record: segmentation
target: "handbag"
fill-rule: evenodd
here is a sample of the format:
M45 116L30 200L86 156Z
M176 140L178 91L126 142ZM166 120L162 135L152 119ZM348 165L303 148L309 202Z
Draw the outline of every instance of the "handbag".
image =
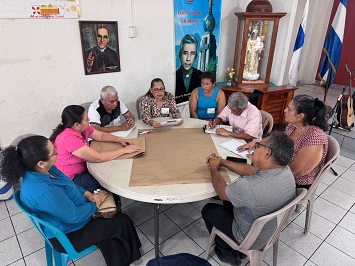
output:
M116 204L112 193L108 193L108 195L105 200L104 200L100 206L100 207L93 215L94 218L102 217L105 218L112 218L119 212L121 207L121 205L120 201L116 207Z

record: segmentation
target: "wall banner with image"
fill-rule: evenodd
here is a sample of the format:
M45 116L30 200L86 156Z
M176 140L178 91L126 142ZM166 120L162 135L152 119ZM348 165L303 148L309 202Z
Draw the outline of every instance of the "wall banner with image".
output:
M218 54L220 34L221 8L221 0L174 0L175 36L176 66L176 81L175 96L177 104L187 102L193 89L200 87L201 83L199 77L204 72L209 71L216 74L218 58Z

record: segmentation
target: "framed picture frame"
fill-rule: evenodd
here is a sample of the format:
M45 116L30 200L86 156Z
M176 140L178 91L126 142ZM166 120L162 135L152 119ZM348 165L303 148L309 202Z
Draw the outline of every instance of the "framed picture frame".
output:
M117 22L113 21L79 21L80 34L81 40L83 60L85 75L115 72L120 72L119 40L118 37L118 29Z

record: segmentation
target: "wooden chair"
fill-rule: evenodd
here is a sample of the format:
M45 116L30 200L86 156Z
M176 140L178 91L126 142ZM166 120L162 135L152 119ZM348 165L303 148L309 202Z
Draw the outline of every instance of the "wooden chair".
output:
M304 232L306 235L308 232L310 227L311 217L312 215L314 202L316 189L323 178L329 171L330 167L339 159L340 148L339 144L335 138L329 135L328 136L328 151L326 156L325 163L323 167L318 174L310 188L308 190L306 195L303 199L297 206L296 211L299 213L303 205L303 203L307 202L307 208Z
M231 239L218 229L213 227L207 248L205 254L205 259L207 259L209 254L216 235L217 235L222 239L232 248L247 255L250 260L250 266L260 266L262 262L265 251L273 245L273 265L276 266L277 264L278 247L279 239L280 234L286 224L291 213L294 209L296 205L303 199L307 192L307 189L301 188L297 190L297 195L295 199L285 206L279 210L267 215L260 217L254 221L247 235L241 244L237 243ZM264 226L268 221L276 219L277 223L277 227L274 233L269 240L261 250L255 250L251 249L252 245L258 237Z

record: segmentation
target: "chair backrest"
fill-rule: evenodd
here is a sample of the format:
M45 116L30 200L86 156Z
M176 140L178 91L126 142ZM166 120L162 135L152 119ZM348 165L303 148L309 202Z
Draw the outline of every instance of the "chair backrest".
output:
M14 193L14 200L17 205L29 218L36 228L44 238L47 243L53 248L52 244L50 242L46 236L44 232L44 228L46 228L50 230L58 240L66 251L66 252L71 259L82 257L82 254L81 254L76 251L71 243L65 234L61 231L47 222L44 221L30 213L23 205L20 198L20 192L19 190Z
M138 119L141 119L142 109L142 98L145 96L143 95L139 96L136 100L136 107L137 115Z
M92 103L93 102L86 102L79 105L83 107L84 107L87 112L89 108Z
M338 160L340 152L340 146L336 139L333 137L329 135L327 135L328 141L328 149L326 157L324 166L322 167L314 181L309 189L308 188L307 194L305 198L307 198L314 193L322 179L327 173L331 166Z
M288 221L290 215L297 203L303 199L307 192L307 190L303 188L296 189L296 197L292 201L282 208L270 214L260 217L254 221L247 235L241 244L239 245L240 249L249 250L250 248L258 237L263 228L265 224L275 218L277 222L277 226L276 230L264 247L263 250L267 249L274 244L274 243L279 237L281 232ZM237 244L233 241L232 246Z
M24 134L20 135L11 142L10 146L12 146L16 147L21 140L31 136L35 136L37 134L30 133L26 133L28 134Z
M269 125L269 127L267 132L265 133L270 133L272 130L274 122L273 118L271 114L263 110L260 110L260 111L262 118L262 131L263 129L263 132L266 127L268 123Z

